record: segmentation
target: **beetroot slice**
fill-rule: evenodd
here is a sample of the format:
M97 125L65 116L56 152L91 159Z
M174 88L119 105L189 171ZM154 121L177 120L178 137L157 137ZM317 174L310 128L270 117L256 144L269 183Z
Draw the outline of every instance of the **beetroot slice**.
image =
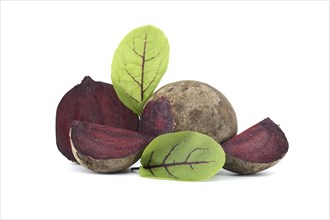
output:
M110 159L121 158L125 157L129 155L138 153L144 150L144 149L152 139L151 136L128 130L116 128L108 126L85 122L78 121L74 121L72 125L70 134L71 136L71 143L78 152L83 155L91 157L95 159Z
M269 118L265 119L232 138L221 144L226 154L227 159L224 168L233 172L245 174L255 173L268 168L272 166L285 156L288 150L288 142L285 135L278 125L277 125Z

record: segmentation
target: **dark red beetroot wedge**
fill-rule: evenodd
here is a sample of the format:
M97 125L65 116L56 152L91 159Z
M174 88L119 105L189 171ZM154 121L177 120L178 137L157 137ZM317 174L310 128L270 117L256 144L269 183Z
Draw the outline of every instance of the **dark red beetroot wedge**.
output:
M74 120L78 120L120 128L132 130L136 131L138 128L138 116L125 106L121 102L117 96L112 85L106 83L93 81L88 75L83 79L82 83L76 86L66 93L58 105L56 115L56 141L58 148L63 155L72 161L76 161L76 160L72 153L70 144L69 131L71 125Z
M224 168L230 171L241 174L253 174L271 167L277 163L284 157L288 150L288 143L287 139L279 126L274 123L271 119L267 118L241 133L221 144L226 154L226 161Z
M153 138L153 137L136 132L92 123L78 121L74 121L70 130L70 136L72 151L77 161L83 166L96 172L105 173L117 172L125 169L129 167L137 161L141 157L142 153L145 148Z

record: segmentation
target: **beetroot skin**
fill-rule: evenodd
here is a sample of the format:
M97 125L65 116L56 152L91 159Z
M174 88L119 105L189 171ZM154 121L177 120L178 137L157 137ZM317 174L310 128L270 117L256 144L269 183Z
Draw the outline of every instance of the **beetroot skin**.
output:
M224 168L230 171L241 174L252 174L266 169L271 167L280 161L284 157L288 150L289 146L287 139L285 135L278 125L277 125L269 118L265 119L232 138L221 144L226 154L226 161Z
M59 151L68 159L76 162L76 160L72 153L70 143L69 130L74 120L78 120L130 130L137 131L138 127L138 116L125 106L121 102L117 96L112 85L101 82L96 82L88 76L86 76L79 85L75 86L65 94L58 105L56 113L56 141Z
M139 132L157 136L165 133L190 130L199 132L210 136L220 143L220 144L237 134L237 120L235 111L229 101L220 91L209 85L198 81L185 80L183 81L179 81L165 85L153 94L148 101L145 106L141 116Z

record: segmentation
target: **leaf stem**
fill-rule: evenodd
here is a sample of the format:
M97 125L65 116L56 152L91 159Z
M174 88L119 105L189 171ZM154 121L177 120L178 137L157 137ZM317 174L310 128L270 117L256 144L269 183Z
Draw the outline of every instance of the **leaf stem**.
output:
M133 171L138 170L141 168L139 167L134 167L130 168L131 172L135 172Z

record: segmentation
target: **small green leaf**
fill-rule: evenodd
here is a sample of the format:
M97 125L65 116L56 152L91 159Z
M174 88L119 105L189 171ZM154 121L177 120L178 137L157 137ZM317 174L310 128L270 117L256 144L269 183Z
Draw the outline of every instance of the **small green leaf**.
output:
M161 30L153 26L149 25L134 29L122 40L115 52L111 68L111 77L114 88L120 100L129 108L136 113L140 115L144 105L154 91L165 72L167 68L169 59L169 44L167 38Z
M199 132L189 131L181 131L183 132L170 133L158 136L145 149L141 158L141 163L142 167L140 167L139 172L140 176L145 177L168 179L192 181L195 181L207 179L215 175L223 166L225 162L225 153L220 145L212 138Z

